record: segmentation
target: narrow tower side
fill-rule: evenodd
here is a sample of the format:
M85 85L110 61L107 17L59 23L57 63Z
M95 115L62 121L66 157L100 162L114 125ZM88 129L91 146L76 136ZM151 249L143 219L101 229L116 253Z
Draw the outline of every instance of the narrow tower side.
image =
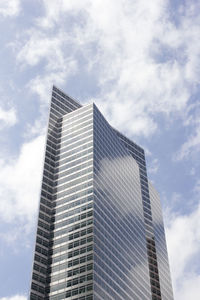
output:
M55 178L59 156L60 134L59 129L59 125L62 121L63 114L64 115L71 112L81 107L79 103L67 96L54 86L53 88L50 108L49 119L46 143L46 147L41 192L36 237L35 250L33 262L33 266L31 286L30 297L31 300L44 300L46 287L49 255L49 248L51 236L52 210L54 206L53 202L55 182Z
M153 224L155 236L155 242L157 254L157 260L159 272L160 282L162 300L173 300L173 293L171 280L169 264L168 257L167 247L166 243L164 226L163 221L162 212L159 194L158 193L151 183L150 181L149 183L149 189L151 204L152 212Z

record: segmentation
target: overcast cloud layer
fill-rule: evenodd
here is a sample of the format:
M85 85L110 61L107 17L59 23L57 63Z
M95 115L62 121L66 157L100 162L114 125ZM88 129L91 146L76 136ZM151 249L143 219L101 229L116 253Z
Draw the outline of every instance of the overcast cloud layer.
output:
M46 127L51 90L53 83L84 104L94 101L111 124L145 148L150 178L160 193L164 212L175 300L198 300L200 292L200 269L198 258L200 254L200 200L200 165L199 161L200 137L200 123L199 119L200 107L199 95L200 67L200 1L132 0L56 0L38 0L34 1L12 0L0 1L1 30L0 39L1 44L0 57L1 61L0 78L0 125L1 137L0 164L1 168L0 181L1 204L0 209L1 224L0 229L1 246L0 251L1 266L0 279L3 285L0 289L0 300L25 300L28 291L32 260L32 249L34 241L34 230L40 189Z

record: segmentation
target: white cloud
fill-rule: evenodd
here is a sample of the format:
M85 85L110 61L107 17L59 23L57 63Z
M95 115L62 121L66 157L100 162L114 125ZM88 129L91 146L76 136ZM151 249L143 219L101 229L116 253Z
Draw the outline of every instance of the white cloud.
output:
M191 176L193 176L197 173L196 172L195 168L191 168L190 173Z
M61 24L63 15L64 12L64 14L69 12L76 15L78 11L82 11L87 7L92 6L92 2L90 0L86 0L80 1L82 0L67 1L63 0L59 0L55 2L54 0L43 0L43 4L46 12L45 16L38 18L36 24L46 29L51 28L57 24Z
M10 17L17 16L19 14L20 10L20 0L1 0L0 3L0 15L2 15L4 17Z
M5 127L10 127L16 124L17 120L16 112L15 109L12 108L8 110L5 110L0 107L0 129L4 128Z
M67 37L65 37L63 32L57 35L48 35L45 33L34 29L29 31L28 32L28 39L24 46L19 50L17 57L17 63L24 67L29 66L34 66L44 62L44 70L39 73L42 75L37 75L36 77L31 79L27 86L33 92L37 93L43 103L48 103L50 98L50 90L54 84L61 85L67 80L68 76L72 75L77 70L77 66L76 61L71 55L65 56L63 49L64 44L67 43Z
M166 234L168 246L168 250L171 268L172 277L174 285L174 289L175 299L180 300L184 300L189 299L198 300L200 291L199 285L195 284L200 282L200 273L198 268L200 251L200 245L199 241L200 231L200 205L187 215L176 214L175 216L172 211L168 212L167 221L167 227Z
M148 173L153 174L157 173L157 172L159 168L159 162L157 158L153 159L150 163L150 164L148 168Z
M199 117L200 111L200 103L197 99L197 101L190 102L186 109L182 114L183 124L185 131L187 135L184 141L177 152L173 155L173 160L176 161L180 161L184 159L190 159L195 157L195 155L199 153L200 145L200 121ZM191 172L191 176L195 174L195 170L196 169L192 168ZM195 165L197 166L197 162Z
M1 166L0 183L1 181L0 188L1 201L0 212L1 220L5 223L17 224L17 227L13 231L13 240L16 235L17 237L17 232L24 230L24 234L32 228L33 218L37 209L41 180L42 161L44 150L44 136L40 136L29 142L24 144L23 145L20 152L19 157L9 159L9 157L5 163L1 158L0 164ZM0 236L6 238L7 232L2 232Z
M195 274L191 273L184 277L181 284L181 287L179 291L177 291L176 298L174 299L181 300L186 300L190 299L195 300L199 300L200 290L200 275Z
M112 3L113 10L109 10L104 2L100 5L99 1L95 1L89 14L92 20L89 25L98 31L98 44L102 51L100 58L102 66L100 70L102 91L98 101L104 101L104 109L108 115L111 106L110 121L118 127L122 127L131 132L137 134L144 134L148 135L155 130L157 126L153 116L157 113L169 114L172 112L179 111L184 108L188 100L188 92L184 85L183 66L176 60L167 60L161 63L153 59L151 53L160 43L164 42L162 35L167 21L167 17L165 7L165 1L146 2L132 2L126 1L127 6L124 6L125 1L118 1L117 5ZM104 19L110 21L104 23Z
M20 63L32 66L44 62L44 74L31 80L32 88L44 98L46 87L54 81L60 85L64 83L70 75L78 71L81 66L80 55L85 59L87 72L95 75L97 79L97 85L100 89L99 95L94 100L100 106L113 125L133 134L143 134L147 136L156 130L158 126L155 120L156 115L162 113L163 116L169 116L173 113L181 112L185 109L191 94L197 85L196 81L200 59L198 54L200 49L199 34L199 20L190 4L186 11L179 16L179 26L175 26L170 17L169 12L168 2L164 0L157 0L152 2L144 1L131 1L127 0L113 1L85 0L61 1L43 1L45 12L44 16L36 19L36 27L28 31L24 45L17 56Z
M194 188L193 189L194 194L196 195L200 195L200 179L198 179L195 184Z
M0 298L0 300L27 300L27 297L22 295L15 295L13 296Z
M64 64L64 59L63 54L60 48L61 45L64 37L52 35L47 36L45 33L32 29L27 32L28 38L28 39L26 43L20 50L17 56L17 60L23 64L24 63L29 64L27 65L33 66L37 64L43 59L45 59L50 66L54 66L56 68Z
M183 143L179 151L175 154L174 159L175 160L180 160L191 157L192 154L199 152L200 142L200 127L198 124L195 129L195 133L188 137L188 138L185 143Z
M28 83L28 87L30 90L38 95L41 102L46 104L49 103L51 95L51 90L53 85L57 85L58 86L63 84L67 78L75 72L76 68L76 62L70 59L64 63L66 64L61 68L56 71L52 72L47 72L46 74L37 76Z

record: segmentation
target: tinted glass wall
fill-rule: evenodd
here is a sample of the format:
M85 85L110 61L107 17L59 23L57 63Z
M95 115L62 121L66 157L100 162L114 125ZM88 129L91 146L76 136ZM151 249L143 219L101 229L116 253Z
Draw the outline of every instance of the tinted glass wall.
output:
M149 186L146 169L144 150L140 147L110 126L94 104L83 106L53 86L49 118L38 220L30 296L31 300L58 300L62 299L85 300L110 300L173 299L162 216L158 196L153 187Z

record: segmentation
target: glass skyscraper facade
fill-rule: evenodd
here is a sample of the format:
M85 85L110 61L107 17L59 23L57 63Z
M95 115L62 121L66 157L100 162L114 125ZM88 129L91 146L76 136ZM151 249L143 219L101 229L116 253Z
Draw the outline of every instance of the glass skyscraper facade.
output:
M49 118L41 193L30 295L30 300L58 300L62 299L85 300L143 300L147 299L160 300L172 300L173 298L163 222L159 196L153 187L148 181L145 160L145 155L143 149L111 127L94 104L83 106L57 88L53 87Z

